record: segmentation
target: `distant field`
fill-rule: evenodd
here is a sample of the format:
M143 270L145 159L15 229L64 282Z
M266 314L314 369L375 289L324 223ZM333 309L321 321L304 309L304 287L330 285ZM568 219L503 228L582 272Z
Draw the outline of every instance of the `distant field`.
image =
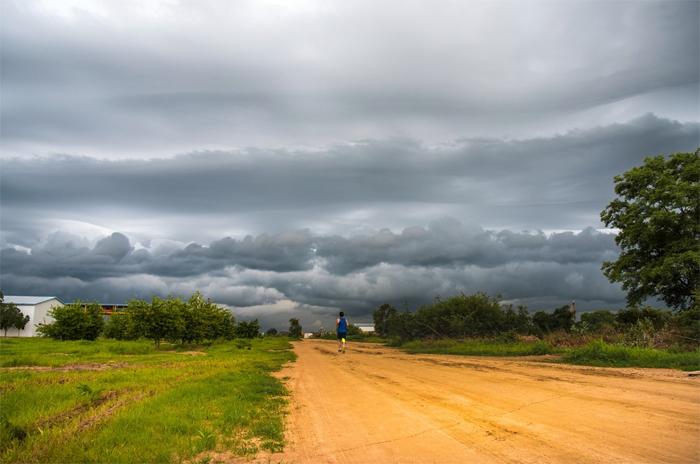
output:
M283 446L283 417L286 389L270 374L295 357L286 338L271 338L242 342L215 343L209 346L180 348L164 345L157 352L149 341L118 342L109 340L66 342L36 339L0 339L0 461L8 463L83 462L131 463L136 462L206 462L205 451L214 451L249 457L262 450L279 451Z

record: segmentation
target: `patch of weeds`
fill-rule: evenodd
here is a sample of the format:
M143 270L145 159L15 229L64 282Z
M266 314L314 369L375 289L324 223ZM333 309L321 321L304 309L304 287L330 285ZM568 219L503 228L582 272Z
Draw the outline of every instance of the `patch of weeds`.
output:
M81 383L76 386L76 388L78 391L79 395L83 396L87 398L92 402L94 402L100 399L102 393L102 389L94 389L88 385L83 383Z
M601 340L591 342L585 346L568 351L563 357L563 361L568 363L600 366L623 367L672 368L684 370L700 370L700 350L680 352L648 348L632 347L615 344L608 344Z
M198 429L195 438L193 446L194 455L205 451L213 450L216 445L216 434L210 430L204 429Z

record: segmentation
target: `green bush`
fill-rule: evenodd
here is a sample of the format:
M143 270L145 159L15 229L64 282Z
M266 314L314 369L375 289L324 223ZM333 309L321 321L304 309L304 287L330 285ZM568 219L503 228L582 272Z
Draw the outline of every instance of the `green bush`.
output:
M260 328L253 323L241 323L240 327L236 327L234 315L229 311L205 299L199 292L195 292L187 301L172 297L165 299L155 297L149 302L138 300L131 300L125 310L112 315L106 325L104 333L106 337L121 340L129 340L143 337L153 341L157 348L163 340L184 343L201 343L221 338L229 340L244 333L257 333Z
M54 318L54 322L50 324L40 324L37 330L41 335L61 340L94 340L101 334L104 323L102 316L102 310L99 304L95 303L84 303L77 301L74 303L53 308L48 314Z

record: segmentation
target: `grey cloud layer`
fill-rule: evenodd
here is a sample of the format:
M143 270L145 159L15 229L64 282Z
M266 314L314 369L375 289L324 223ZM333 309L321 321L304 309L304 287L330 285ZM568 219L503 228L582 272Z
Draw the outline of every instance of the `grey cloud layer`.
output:
M305 5L267 4L263 2L177 2L164 4L149 16L142 2L97 2L72 9L68 0L59 15L37 1L4 2L1 28L3 100L2 113L2 142L10 154L74 152L112 156L166 154L204 147L314 145L369 137L406 136L427 140L442 140L465 135L488 135L549 133L562 122L580 126L613 116L626 118L664 106L669 117L698 119L698 1L667 2L517 2L382 2L309 2ZM658 96L638 105L629 98L679 88L684 98L669 106ZM623 100L621 104L576 121L572 114Z
M599 224L598 213L613 198L612 178L639 163L648 155L697 149L700 127L698 123L681 123L647 115L626 123L570 132L555 137L518 140L468 139L441 146L429 146L407 139L379 140L333 146L325 150L248 150L232 152L202 152L168 159L108 161L72 156L4 160L0 180L3 207L1 212L4 242L31 247L42 230L60 228L51 222L66 219L100 225L145 240L165 237L181 241L211 241L222 236L307 228L322 233L347 235L354 227L399 228L412 224L424 224L437 217L452 216L466 222L474 221L490 229L581 229ZM233 250L223 241L219 255L245 256L247 247L266 247L263 243L240 244ZM276 258L281 270L285 265L283 252ZM192 249L187 257L194 259L199 251Z
M131 274L146 274L171 277L187 277L220 271L232 267L280 273L309 270L318 265L332 274L347 274L384 264L426 267L451 267L463 265L491 268L514 262L588 263L597 263L616 257L617 249L612 236L587 229L578 234L568 232L550 235L487 231L477 227L465 227L453 218L431 223L428 228L413 227L396 234L387 229L368 235L346 238L339 236L313 236L308 230L240 239L225 238L204 246L194 243L168 254L153 254L147 249L134 250L126 236L118 232L99 240L93 248L82 246L77 238L57 240L51 235L47 241L27 252L8 247L1 251L3 272L20 276L71 277L87 281Z

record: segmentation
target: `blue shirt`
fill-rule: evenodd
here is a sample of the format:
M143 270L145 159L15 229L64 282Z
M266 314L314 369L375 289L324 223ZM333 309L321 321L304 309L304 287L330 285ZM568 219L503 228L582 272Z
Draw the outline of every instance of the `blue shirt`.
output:
M339 333L347 333L347 327L348 329L347 323L347 319L346 321L345 317L341 317L338 322L337 331Z

